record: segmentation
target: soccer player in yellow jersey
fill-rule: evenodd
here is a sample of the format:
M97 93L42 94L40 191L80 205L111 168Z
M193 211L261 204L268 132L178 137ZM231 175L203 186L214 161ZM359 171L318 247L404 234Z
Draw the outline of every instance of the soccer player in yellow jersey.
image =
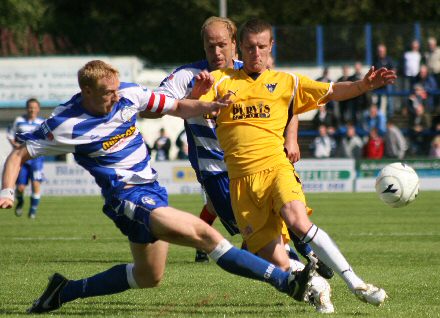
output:
M225 153L225 159L230 179L230 190L233 209L242 235L247 243L249 250L286 269L290 266L281 235L282 219L299 238L311 245L318 258L340 275L354 294L361 300L374 305L381 305L387 296L384 290L366 283L356 275L347 261L325 231L319 228L309 220L306 210L305 199L299 179L294 174L294 169L284 153L284 140L283 133L289 117L289 111L298 114L317 108L332 100L337 101L349 99L387 84L392 84L396 78L395 72L384 68L376 70L372 67L362 80L354 82L325 83L317 82L299 74L290 74L267 69L267 62L273 45L272 26L263 20L250 20L243 25L239 32L239 44L244 64L241 70L224 69L213 72L206 82L206 86L213 84L210 89L201 99L212 100L229 95L232 102L228 107L221 110L217 119L217 133L221 146Z

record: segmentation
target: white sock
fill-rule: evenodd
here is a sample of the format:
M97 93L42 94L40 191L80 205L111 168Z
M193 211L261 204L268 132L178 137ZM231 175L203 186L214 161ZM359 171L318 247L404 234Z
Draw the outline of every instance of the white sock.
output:
M302 240L311 245L313 250L319 259L341 276L351 290L364 284L363 280L356 275L334 242L330 238L327 233L313 224L305 236Z
M127 264L126 267L127 276L127 280L129 285L132 289L138 289L139 287L135 280L133 272L134 264Z
M233 247L231 243L225 239L223 239L223 240L219 242L217 246L215 247L213 251L211 251L208 255L216 262L219 260L221 256L222 256Z

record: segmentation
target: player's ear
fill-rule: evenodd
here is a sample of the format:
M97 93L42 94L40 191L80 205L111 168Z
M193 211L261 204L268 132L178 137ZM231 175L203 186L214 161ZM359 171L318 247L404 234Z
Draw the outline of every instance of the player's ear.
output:
M91 90L92 90L90 86L86 85L82 87L81 90L82 94L86 96L89 96L91 94Z

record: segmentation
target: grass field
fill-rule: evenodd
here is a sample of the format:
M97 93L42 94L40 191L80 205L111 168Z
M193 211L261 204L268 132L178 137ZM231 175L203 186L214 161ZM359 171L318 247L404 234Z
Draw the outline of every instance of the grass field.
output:
M336 310L335 316L346 317L440 317L440 192L422 192L416 202L402 209L389 208L379 201L375 194L309 194L309 203L314 209L313 220L333 237L354 268L361 277L384 288L391 297L384 307L377 308L357 301L338 276L330 281L333 289L333 300ZM44 288L49 275L57 271L73 279L89 276L117 264L131 262L127 241L101 212L101 199L96 197L43 197L37 220L15 217L12 211L0 211L0 316L8 317L25 315L25 310ZM194 264L194 251L189 248L171 246L165 278L159 288L147 290L132 290L116 295L78 300L65 305L51 316L86 317L257 317L318 317L311 306L295 302L268 285L234 276L223 271L213 263L205 264ZM171 204L182 209L198 213L202 202L200 196L171 196ZM238 246L240 241L237 236L231 240ZM225 233L217 221L215 226Z

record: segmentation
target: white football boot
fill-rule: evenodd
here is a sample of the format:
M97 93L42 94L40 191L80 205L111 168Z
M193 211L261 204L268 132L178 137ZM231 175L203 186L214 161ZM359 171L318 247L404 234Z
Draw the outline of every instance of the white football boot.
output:
M327 281L322 277L315 273L310 281L310 285L307 290L304 300L314 307L317 312L329 314L334 312L334 307L331 301L331 288ZM291 271L300 271L304 269L304 264L295 260L290 259L290 266Z
M354 289L353 292L356 296L358 298L362 301L373 305L378 306L382 305L384 302L388 297L388 296L384 290L375 286L371 284L364 284Z
M334 307L331 301L331 288L327 280L322 277L316 274L312 279L310 288L306 296L305 300L314 307L318 313L329 314L334 313Z

